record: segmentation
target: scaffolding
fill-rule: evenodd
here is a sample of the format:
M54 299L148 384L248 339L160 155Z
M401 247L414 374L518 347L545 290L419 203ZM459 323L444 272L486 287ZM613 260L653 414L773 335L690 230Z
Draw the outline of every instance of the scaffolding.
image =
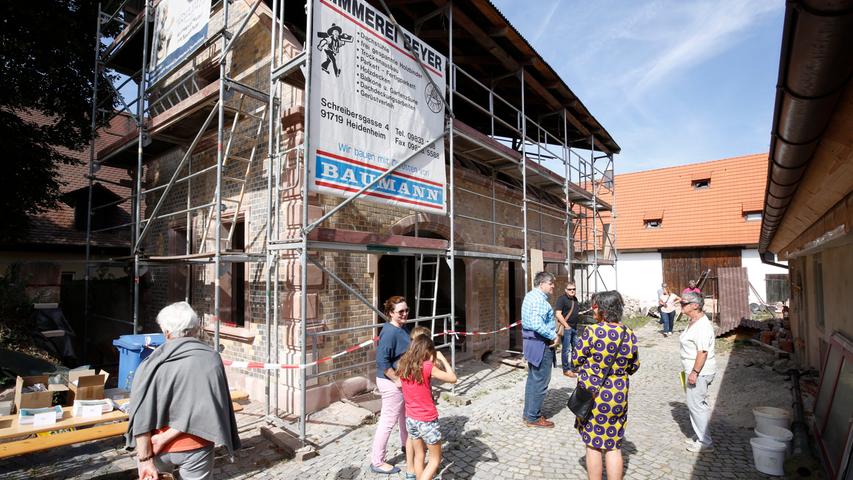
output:
M435 22L446 31L447 97L445 130L350 197L340 200L317 218L311 218L307 152L310 137L313 1L306 2L303 47L295 48L286 14L295 12L286 0L244 0L234 14L230 0L214 2L211 18L222 16L218 27L209 32L198 54L190 56L175 67L168 83L152 83L149 70L154 6L152 0L123 0L114 11L99 13L96 42L104 23L119 21L125 29L98 59L99 68L115 68L137 84L137 97L118 111L99 107L96 86L93 92L93 131L96 115L125 115L133 126L114 147L90 152L89 181L95 181L98 164L124 165L135 175L131 201L133 222L109 228L130 228L132 238L130 256L120 259L132 268L133 305L127 325L140 332L140 284L144 268L157 265L185 266L185 297L190 300L194 276L213 268L212 329L214 347L220 352L222 307L220 278L225 264L255 263L256 278L263 276L263 321L266 363L281 363L282 262L299 263L298 281L292 279L292 299L298 298L298 387L298 438L306 440L308 381L369 368L370 361L319 371L308 371L309 344L315 361L323 338L359 332L375 336L387 318L364 293L323 262L322 253L416 257L436 259L435 274L443 261L450 269L450 312L437 314L434 299L428 315L417 315L410 323L428 322L455 366L459 337L442 333L454 329L457 318L455 267L459 258L492 261L493 325L498 330L497 277L502 264L520 263L525 291L530 287L531 250L540 251L542 265L556 265L577 283L582 298L607 287L602 267L615 267L616 253L613 226L613 183L613 156L619 149L582 125L566 106L543 112L525 105L534 79L525 65L506 59L504 67L513 67L509 74L485 80L454 62L454 28L471 29L471 20L451 0L415 21L414 33ZM323 226L413 157L435 143L447 149L447 239L420 237L416 221L413 239L395 242L366 233L362 241L345 240ZM320 271L374 313L374 322L316 332L308 329L309 266ZM269 51L251 62L267 73L264 87L240 80L232 55L249 22L262 10L269 16ZM261 168L266 175L263 233L254 250L235 248L233 240L252 168ZM176 221L183 229L183 252L155 256L144 243L159 222ZM264 370L266 420L285 429L292 426L280 418L280 370ZM146 163L178 148L183 152L167 182L153 187L146 182ZM491 233L491 245L460 244L459 223L480 225ZM488 194L457 183L460 168L492 179ZM467 210L456 200L459 195L474 197L491 204L491 215L484 218ZM233 152L236 135L253 130L255 141L243 156ZM301 108L285 112L286 88L302 88ZM501 197L497 188L520 192L521 205ZM507 208L517 209L521 222L503 218L498 211ZM479 116L480 129L469 126L456 115L464 111L464 118ZM521 235L520 246L506 247L499 239ZM206 165L198 159L216 148L214 165ZM213 198L203 203L197 199L212 183ZM260 143L267 146L264 162L254 161ZM383 0L379 9L401 28ZM229 167L231 160L242 167L242 178ZM562 225L560 234L544 226L545 222ZM299 212L286 211L284 199L299 207ZM283 216L300 219L296 226L283 222ZM516 104L505 93L515 88ZM87 249L87 271L94 266ZM190 124L196 126L194 135L186 135ZM87 222L87 239L94 231ZM558 243L562 251L548 250ZM550 165L563 169L558 175ZM601 214L612 216L608 224ZM90 301L87 288L86 313Z

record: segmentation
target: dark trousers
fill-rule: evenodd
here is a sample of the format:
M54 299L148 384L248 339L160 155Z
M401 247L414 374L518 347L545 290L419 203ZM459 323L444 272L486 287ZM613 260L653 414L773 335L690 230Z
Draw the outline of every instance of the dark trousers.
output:
M662 321L663 323L663 327L664 333L671 333L673 330L673 325L675 317L675 311L671 312L660 312Z
M562 370L565 372L571 370L573 370L571 366L571 356L577 340L578 334L577 328L571 327L566 329L565 327L562 338L562 350L561 354Z

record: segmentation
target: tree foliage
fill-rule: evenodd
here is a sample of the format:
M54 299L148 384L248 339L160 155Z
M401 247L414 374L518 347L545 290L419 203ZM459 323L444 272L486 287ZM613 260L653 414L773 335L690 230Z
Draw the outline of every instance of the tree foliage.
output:
M99 2L86 0L51 0L47 1L0 1L0 139L3 145L0 185L0 242L5 243L18 237L25 231L29 215L41 213L55 206L60 193L61 181L58 175L58 165L78 162L74 158L64 153L61 148L76 151L84 150L90 140L91 99L95 69L95 36ZM54 121L48 124L29 122L21 117L21 112L41 113ZM104 100L102 108L113 108L114 99L110 90L101 90L98 97ZM109 73L101 70L98 82L103 85L112 80ZM102 31L103 38L116 35L117 25ZM102 49L107 42L99 41L98 48Z

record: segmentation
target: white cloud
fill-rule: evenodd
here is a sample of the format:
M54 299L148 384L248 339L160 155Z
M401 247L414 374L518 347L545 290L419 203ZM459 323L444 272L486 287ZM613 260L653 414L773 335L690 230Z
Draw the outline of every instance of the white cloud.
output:
M557 0L553 2L548 11L545 15L543 20L539 22L539 26L532 38L532 43L538 41L543 34L548 31L548 28L562 1L563 0Z
M632 86L630 93L636 96L685 71L734 46L750 33L750 27L765 15L782 6L775 2L763 1L759 2L725 1L727 2L700 3L686 2L672 11L670 16L671 32L659 46L659 52L636 67L626 77Z

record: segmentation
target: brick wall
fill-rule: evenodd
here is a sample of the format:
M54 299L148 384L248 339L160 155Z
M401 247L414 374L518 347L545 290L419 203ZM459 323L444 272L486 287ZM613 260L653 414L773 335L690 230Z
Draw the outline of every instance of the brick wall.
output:
M278 211L274 214L268 209L267 184L270 173L266 160L267 128L255 135L255 121L239 123L237 131L246 134L233 140L230 153L248 157L253 148L258 149L247 176L247 190L238 216L245 224L245 251L263 254L268 220L273 218L278 238L297 238L302 222L301 165L295 151L283 157ZM491 330L508 324L508 263L465 258L465 312L468 330ZM309 264L307 292L307 326L309 333L374 324L377 320L375 313L317 267ZM355 201L323 223L321 227L379 233L412 234L415 227L449 237L448 218L366 201ZM492 220L509 225L522 226L522 192L471 170L457 167L455 181L457 214ZM263 263L248 263L244 266L225 264L223 275L233 268L245 268L245 337L255 336L252 343L224 334L221 341L226 359L266 361L269 337L266 324L266 271ZM300 261L297 253L282 251L277 267L278 290L269 294L279 309L278 328L270 328L278 340L278 362L298 363L301 355L300 326ZM205 208L190 215L180 214L153 222L144 243L146 255L173 255L183 253L182 234L190 228L194 253L202 246L209 252L213 246L213 230L209 227L206 242L201 243L211 210ZM268 49L269 34L259 21L252 20L229 60L230 75L263 90L267 90L268 66L259 61ZM339 395L333 383L353 377L373 378L373 350L368 347L307 372L347 369L309 382L309 410L321 407ZM323 251L311 251L310 255L378 306L383 299L376 298L379 272L370 272L376 258L366 254ZM158 310L174 299L188 267L166 264L147 267L141 307L149 329ZM478 244L520 248L523 244L522 230L459 217L455 225L458 245ZM191 206L213 202L216 176L210 173L176 185L164 200L160 215L187 209L188 196ZM282 84L282 128L280 136L284 150L302 144L302 92ZM211 264L194 264L189 272L192 305L209 322L213 322L215 270ZM329 336L310 336L306 349L308 360L332 354L373 337L377 333L371 328ZM149 162L144 175L147 188L167 183L185 152L179 148ZM469 337L461 355L480 357L484 352L508 348L508 335ZM260 370L233 370L228 370L233 386L249 389L253 396L262 398L266 373ZM278 390L283 410L297 411L298 371L280 371ZM195 173L216 163L215 136L208 135L193 154L190 164ZM527 218L532 228L564 236L564 222L530 211ZM315 219L342 201L336 197L314 194L309 195L309 219ZM529 247L562 252L566 244L555 237L530 232ZM223 181L222 198L238 200L240 184ZM243 178L242 162L228 162L223 175ZM159 198L160 193L146 196L145 215L150 215ZM232 93L226 96L226 105L235 109L240 97ZM252 110L262 107L259 101L246 99L243 108ZM234 202L223 214L223 219L233 219ZM243 6L237 1L231 13Z

